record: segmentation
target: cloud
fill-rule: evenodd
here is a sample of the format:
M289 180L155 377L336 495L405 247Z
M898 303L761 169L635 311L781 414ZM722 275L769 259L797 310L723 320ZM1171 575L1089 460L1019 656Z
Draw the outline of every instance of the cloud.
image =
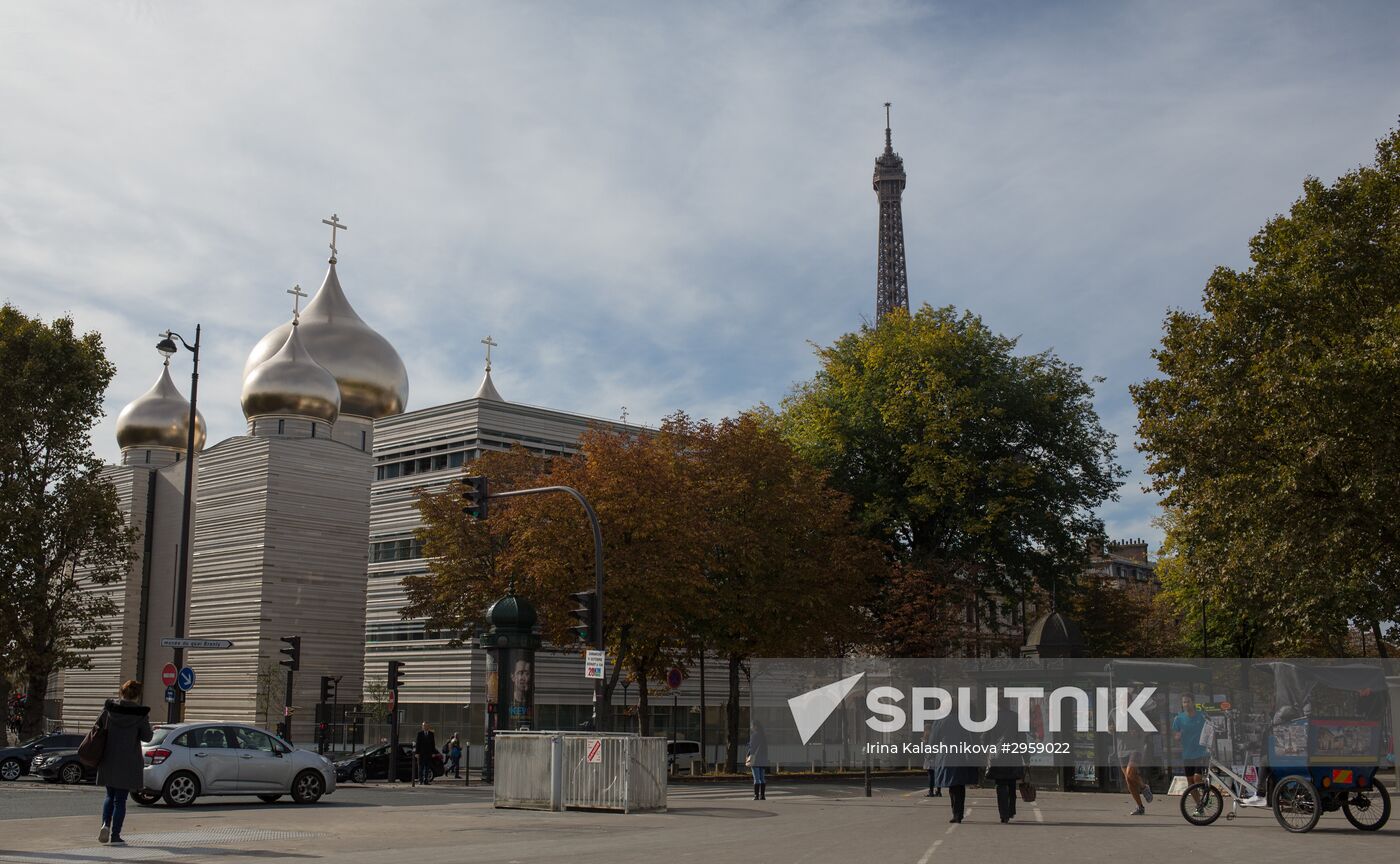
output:
M807 341L829 342L873 313L875 206L868 176L882 141L881 101L894 101L894 139L910 174L904 209L912 301L971 308L1031 351L1049 349L1107 380L1097 404L1135 477L1104 514L1114 535L1153 535L1154 498L1144 493L1127 385L1148 376L1165 309L1194 306L1212 266L1245 266L1248 236L1293 200L1306 174L1329 178L1371 158L1372 142L1395 122L1399 9L1385 4L1228 6L855 3L710 4L662 8L644 4L125 4L8 4L0 17L0 255L0 295L46 318L71 310L81 326L102 330L119 369L95 440L103 456L115 457L110 419L158 374L153 333L206 325L200 401L214 440L242 432L238 380L247 350L288 315L286 287L319 285L328 241L318 220L335 210L351 228L341 239L341 278L356 309L399 348L410 370L413 408L469 396L480 380L480 337L497 337L495 381L509 399L589 414L653 422L676 408L711 417L778 400L815 366Z

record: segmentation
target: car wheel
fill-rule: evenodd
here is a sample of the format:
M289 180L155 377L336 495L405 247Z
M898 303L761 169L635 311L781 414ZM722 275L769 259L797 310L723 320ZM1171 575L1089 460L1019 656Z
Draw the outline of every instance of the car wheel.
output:
M352 782L359 784L363 784L367 782L368 778L366 769L362 766L359 766L352 770L351 777Z
M131 792L131 798L139 805L149 807L154 805L161 797L160 793L151 792L144 790Z
M76 785L82 782L83 777L83 773L81 765L74 763L70 763L63 766L60 772L60 778L62 782L68 785Z
M199 785L197 780L191 773L181 771L171 776L165 783L162 796L167 805L173 807L184 807L193 803L199 793Z
M264 795L257 795L258 798L265 803L274 803L280 799L283 796L279 794L268 794Z
M22 766L18 760L12 759L7 759L0 763L0 780L9 781L15 781L20 777L23 771Z
M293 782L291 792L293 800L299 804L308 804L315 803L324 794L325 782L321 774L314 770L305 770L296 776Z

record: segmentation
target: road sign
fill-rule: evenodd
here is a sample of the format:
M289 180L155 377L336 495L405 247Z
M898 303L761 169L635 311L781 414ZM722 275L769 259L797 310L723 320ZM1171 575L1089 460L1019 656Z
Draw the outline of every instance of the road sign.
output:
M233 647L233 642L229 640L215 639L161 638L160 643L162 647L188 649L225 649Z
M587 739L587 755L586 762L590 764L601 764L602 760L602 755L601 751L602 745L602 739Z
M175 703L179 701L178 689L172 685L165 688L165 701L168 703Z
M587 650L585 660L585 677L589 679L603 679L605 675L606 655L604 651L600 650Z
M175 685L177 680L178 668L172 663L168 663L163 667L162 674L162 683L168 687Z
M674 667L667 673L666 681L668 688L674 690L679 688L683 681L683 671L678 667Z
M180 690L185 691L189 691L194 686L196 677L194 670L187 666L180 669L178 675L177 684Z

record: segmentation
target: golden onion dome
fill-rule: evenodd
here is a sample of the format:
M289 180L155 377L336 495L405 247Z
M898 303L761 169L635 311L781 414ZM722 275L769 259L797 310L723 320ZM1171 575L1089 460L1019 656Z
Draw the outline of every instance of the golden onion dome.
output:
M408 397L408 378L403 362L391 344L362 320L345 297L332 260L321 287L301 314L299 327L301 341L314 360L335 378L340 390L340 414L372 419L403 413ZM245 379L286 344L293 324L289 321L268 333L250 353L244 372Z
M123 408L117 419L116 436L121 449L161 447L183 451L187 448L190 404L176 388L169 374L169 365L167 360L157 381L148 391ZM194 441L194 451L201 451L207 438L204 418L197 411Z
M315 361L302 343L300 336L301 327L294 324L289 335L279 350L245 376L241 399L244 415L250 420L259 416L294 416L334 423L340 412L340 389L334 376Z

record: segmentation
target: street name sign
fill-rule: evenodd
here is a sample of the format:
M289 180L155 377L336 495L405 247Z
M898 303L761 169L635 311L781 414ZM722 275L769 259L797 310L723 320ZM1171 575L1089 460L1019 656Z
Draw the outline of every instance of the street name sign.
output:
M160 639L160 646L170 648L193 649L225 649L233 647L233 642L229 640L213 639L167 638Z
M589 679L603 679L605 675L606 656L604 651L600 650L587 650L585 660L585 677Z

